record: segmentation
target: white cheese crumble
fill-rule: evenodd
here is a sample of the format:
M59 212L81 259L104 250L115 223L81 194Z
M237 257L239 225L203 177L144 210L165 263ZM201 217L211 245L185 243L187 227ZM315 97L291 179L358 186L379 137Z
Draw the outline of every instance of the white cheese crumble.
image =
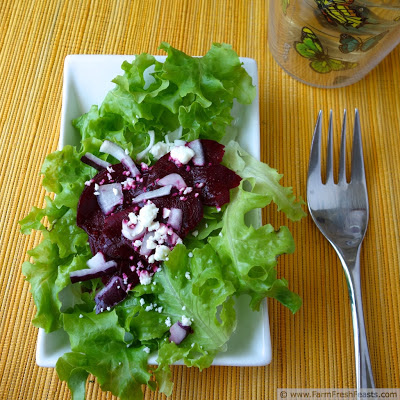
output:
M182 308L183 311L186 310L186 306L184 305Z
M190 148L186 146L176 146L178 147L173 147L170 152L171 158L177 161L181 164L186 164L192 159L195 154L195 152Z
M197 231L199 230L196 230L192 232L192 235L195 237L197 237L199 232Z
M150 152L156 160L157 160L169 152L169 145L164 142L157 142L150 150Z
M154 307L153 304L151 304L145 308L146 313L147 312L153 310Z
M148 202L145 206L140 209L139 215L139 219L142 224L144 227L148 227L152 224L154 220L157 215L159 209L152 202Z
M166 260L167 257L170 252L170 250L167 246L163 245L157 245L155 250L154 259L157 261L161 261Z
M142 245L142 241L140 240L135 240L134 243L135 248L136 247L140 247Z
M191 280L191 277L189 272L187 271L185 274L185 278L189 280Z
M142 298L140 298L140 304L142 307L145 303L145 300Z
M142 271L139 276L140 283L143 285L147 285L151 283L152 279L152 278L147 271Z
M192 258L193 257L193 253L191 252L189 252L188 255L189 258Z
M144 346L143 351L149 354L150 352L150 348L149 347L145 347Z
M83 315L81 314L80 313L79 318L83 318Z
M131 224L132 224L136 225L138 222L138 218L136 214L132 212L131 211L128 215L130 225Z
M190 318L187 318L187 317L183 315L182 318L182 325L185 326L191 326L192 322Z
M170 317L167 317L165 321L165 323L167 327L171 327L171 321Z

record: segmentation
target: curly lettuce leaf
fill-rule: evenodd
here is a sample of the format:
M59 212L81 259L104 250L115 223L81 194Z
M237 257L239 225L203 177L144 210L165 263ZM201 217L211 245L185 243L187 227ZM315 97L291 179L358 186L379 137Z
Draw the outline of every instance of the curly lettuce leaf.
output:
M306 215L302 208L304 202L300 197L297 201L291 187L284 187L279 182L283 175L279 174L276 170L261 162L256 159L248 153L235 141L230 141L225 148L225 152L223 160L223 164L234 171L244 179L255 178L253 192L263 194L273 201L278 207L278 211L283 211L290 220L297 221Z
M103 390L111 392L122 400L138 400L143 398L141 384L150 384L151 375L148 371L147 359L149 355L144 350L144 346L136 347L130 347L125 340L125 330L119 325L117 313L113 311L101 314L77 312L63 315L63 325L70 338L72 352L64 354L57 362L56 370L61 380L66 380L72 392L73 400L85 398L84 384L89 373L95 375Z
M227 349L227 342L236 327L236 313L234 307L234 300L232 296L235 292L235 288L231 282L223 279L221 261L211 246L207 245L200 249L196 249L191 252L183 245L177 245L170 254L163 270L157 273L154 278L158 292L155 301L163 305L163 312L169 316L172 324L182 319L182 315L192 320L193 331L179 346L172 342L162 341L159 348L157 361L159 366L155 373L161 390L168 395L171 389L169 365L181 359L189 366L195 366L201 369L208 367L212 362L216 354Z
M271 297L276 299L286 306L294 313L301 307L301 300L298 295L291 292L285 279L277 279L277 273L275 269L278 257L283 254L293 253L295 248L292 236L288 228L284 225L277 231L269 224L258 227L246 224L245 215L253 210L262 208L268 205L273 201L278 205L278 209L284 211L289 218L297 220L306 214L302 209L302 200L296 201L291 189L282 187L279 183L281 176L273 169L257 160L246 152L235 142L231 142L227 145L223 161L228 167L240 175L243 179L239 187L231 192L231 200L223 214L222 229L218 236L209 237L209 241L223 261L226 278L233 282L237 290L237 294L246 293L251 296L251 308L258 309L263 297Z

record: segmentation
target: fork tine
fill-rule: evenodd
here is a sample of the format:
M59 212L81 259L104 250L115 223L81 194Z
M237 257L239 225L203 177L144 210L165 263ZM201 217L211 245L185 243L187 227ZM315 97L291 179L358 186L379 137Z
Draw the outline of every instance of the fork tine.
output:
M312 179L313 180L321 183L321 132L322 110L320 110L318 116L316 124L312 141L310 156L308 174L308 180Z
M339 175L338 182L339 184L347 182L346 177L346 125L347 113L345 109L344 111L343 121L342 125L341 140L340 152L339 161Z
M332 115L332 110L330 110L330 117L329 122L328 137L327 150L326 171L326 183L332 182L333 184L333 136Z
M365 184L365 173L363 153L361 134L361 130L358 110L355 108L355 120L354 124L353 145L352 153L351 172L351 181L357 181Z

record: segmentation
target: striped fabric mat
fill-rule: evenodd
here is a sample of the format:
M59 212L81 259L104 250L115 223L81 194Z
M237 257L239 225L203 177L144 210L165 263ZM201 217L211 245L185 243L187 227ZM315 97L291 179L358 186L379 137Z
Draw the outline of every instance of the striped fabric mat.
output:
M283 183L294 188L295 194L305 196L307 167L311 137L318 110L335 110L335 130L339 133L342 110L347 107L351 121L357 106L361 115L370 205L370 222L362 253L362 283L366 324L372 362L377 387L400 387L400 278L399 274L400 166L400 47L396 49L361 82L342 89L327 90L308 87L292 79L279 68L268 51L267 38L268 2L260 0L215 1L211 0L89 1L2 0L0 7L0 244L0 341L0 399L70 399L66 384L60 382L54 370L36 367L35 360L37 329L30 324L36 310L28 286L21 273L21 263L27 259L26 252L41 240L38 234L25 237L19 233L17 221L24 217L33 205L43 206L44 197L39 170L46 155L56 149L59 135L63 69L66 54L134 54L143 52L162 54L157 48L162 40L192 55L203 55L214 41L231 43L240 56L255 58L259 68L262 159L284 174ZM273 360L267 367L212 367L200 373L195 368L173 367L174 392L171 399L216 400L260 400L276 398L276 388L347 388L355 385L351 316L345 278L335 253L317 230L309 217L296 224L290 223L272 207L263 214L274 226L289 224L297 245L296 254L280 258L278 274L288 279L292 289L301 295L305 304L295 316L275 301L269 302ZM110 394L102 393L97 383L90 380L87 385L88 399L110 399ZM162 394L145 391L145 399L163 399Z

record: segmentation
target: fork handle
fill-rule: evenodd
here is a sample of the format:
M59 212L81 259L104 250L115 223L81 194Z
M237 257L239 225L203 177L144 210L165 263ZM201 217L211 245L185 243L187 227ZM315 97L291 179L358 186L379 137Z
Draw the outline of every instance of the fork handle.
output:
M353 327L355 351L356 377L357 389L368 388L375 388L375 386L369 353L365 327L362 301L360 277L360 246L357 250L355 257L343 257L342 253L340 258L345 270L348 286L350 299Z

